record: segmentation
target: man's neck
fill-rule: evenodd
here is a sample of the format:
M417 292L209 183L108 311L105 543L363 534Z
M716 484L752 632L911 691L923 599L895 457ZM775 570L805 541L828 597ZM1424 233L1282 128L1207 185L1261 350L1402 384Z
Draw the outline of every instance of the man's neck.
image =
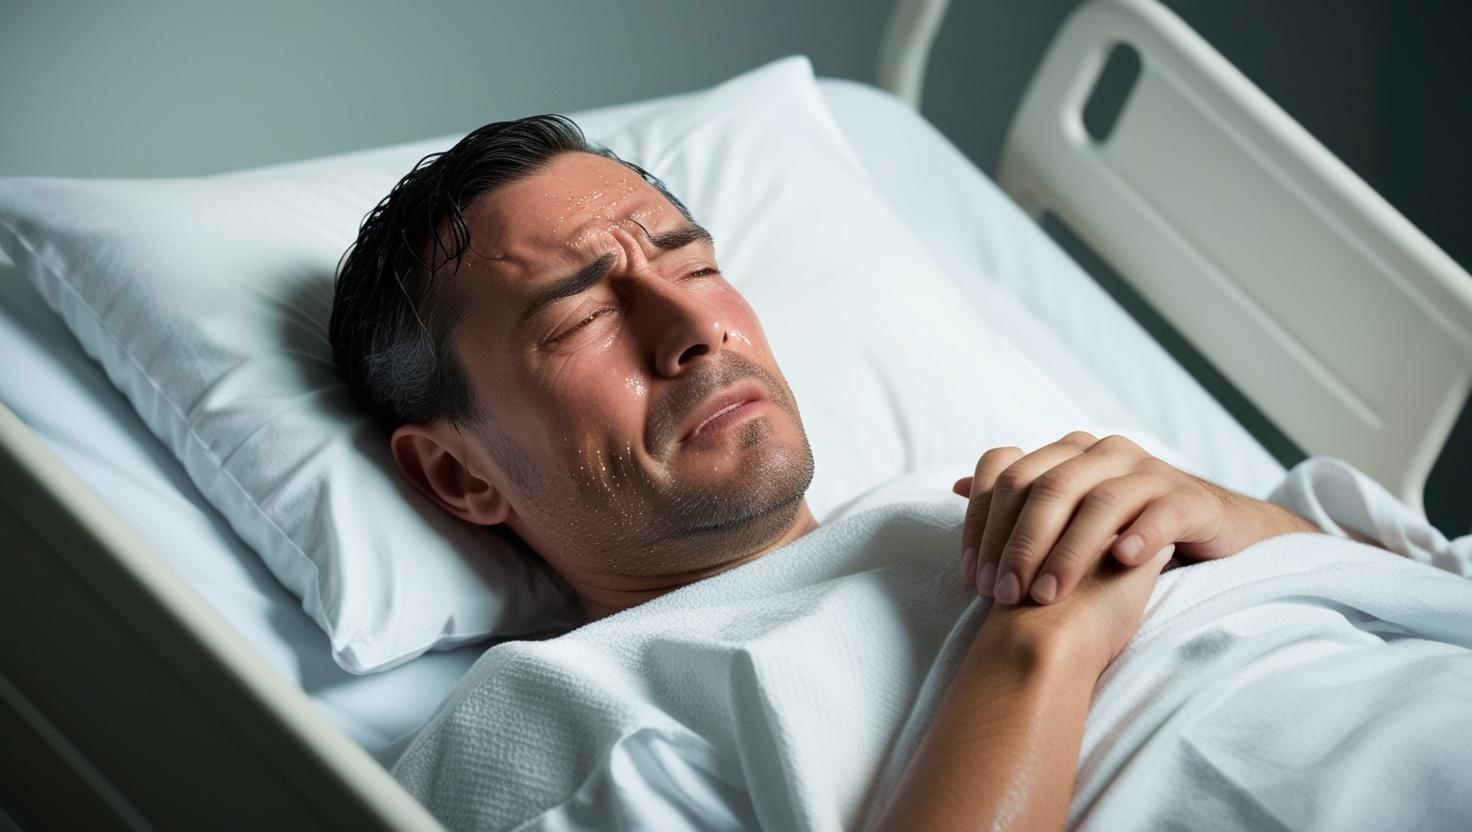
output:
M685 586L752 562L792 542L819 527L804 498L795 517L780 536L758 550L726 562L683 573L645 577L632 582L619 582L624 585L597 585L590 581L584 582L570 581L589 621L596 620L624 610Z

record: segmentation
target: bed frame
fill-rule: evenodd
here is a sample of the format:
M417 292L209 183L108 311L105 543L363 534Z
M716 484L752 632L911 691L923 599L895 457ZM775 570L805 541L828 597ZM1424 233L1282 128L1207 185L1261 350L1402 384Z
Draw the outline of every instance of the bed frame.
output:
M1041 66L1009 135L1002 159L1002 185L1030 211L1060 217L1105 257L1306 450L1344 456L1417 508L1425 475L1472 383L1472 280L1167 10L1150 0L1090 0L1070 17ZM0 742L0 783L19 821L48 828L255 827L383 829L439 829L435 820L205 603L6 408L0 406ZM928 50L947 4L945 0L897 0L881 51L882 84L917 107ZM1080 114L1108 56L1122 42L1142 56L1138 79L1105 140L1091 139Z
M1031 214L1053 214L1096 251L1294 442L1309 454L1345 458L1421 514L1424 484L1472 387L1472 278L1168 9L1152 0L1114 0L1084 4L1057 34L1011 126L1001 157L999 184ZM1102 140L1085 123L1089 99L1111 57L1122 61L1130 48L1137 54L1137 78Z

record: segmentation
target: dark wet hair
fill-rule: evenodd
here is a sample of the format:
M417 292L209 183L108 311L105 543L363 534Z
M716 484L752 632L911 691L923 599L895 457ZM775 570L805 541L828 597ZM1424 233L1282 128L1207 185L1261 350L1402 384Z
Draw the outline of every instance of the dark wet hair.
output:
M355 396L390 431L404 424L446 422L463 429L471 426L485 415L451 349L453 332L467 309L453 279L472 240L463 212L476 198L535 173L560 153L577 152L595 153L625 165L658 190L688 219L689 212L654 175L602 147L589 143L574 121L559 115L539 115L479 127L446 151L425 156L362 221L358 236L340 260L328 332L333 358Z

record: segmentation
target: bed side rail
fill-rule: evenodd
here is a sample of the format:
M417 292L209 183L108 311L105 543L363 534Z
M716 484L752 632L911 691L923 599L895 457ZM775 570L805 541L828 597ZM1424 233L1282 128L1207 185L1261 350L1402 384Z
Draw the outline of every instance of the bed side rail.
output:
M1024 99L1002 151L999 182L1030 214L1053 214L1090 245L1307 453L1345 458L1421 512L1424 483L1472 385L1472 278L1174 14L1154 0L1091 0L1075 11L1056 36ZM1139 53L1139 73L1109 133L1096 142L1084 125L1084 108L1112 50L1123 43Z
M434 819L370 757L332 724L168 567L7 408L0 404L0 719L0 782L25 815L43 828L258 828L441 829Z
M895 95L917 112L920 108L926 70L933 42L943 20L950 0L894 0L883 34L877 60L876 82L879 87Z

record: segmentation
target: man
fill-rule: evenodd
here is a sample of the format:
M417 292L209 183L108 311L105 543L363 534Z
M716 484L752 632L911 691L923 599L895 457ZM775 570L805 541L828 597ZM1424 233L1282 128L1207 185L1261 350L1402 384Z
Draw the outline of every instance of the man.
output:
M751 309L719 272L713 240L656 178L592 150L570 122L543 116L481 128L435 161L421 164L368 219L343 268L332 320L334 355L356 391L392 432L392 456L407 479L450 513L472 523L509 526L567 580L594 619L762 556L816 526L803 498L814 468L797 407ZM1265 536L1306 526L1277 507L1239 497L1142 459L1138 451L1109 442L1076 461L1087 442L1068 440L1022 461L1017 450L995 450L979 462L964 560L1006 604L1019 601L1051 547L1082 496L1107 481L1135 475L1096 494L1033 590L1041 603L1065 595L1125 519L1140 518L1114 547L1123 562L1137 562L1171 542L1201 558L1229 554ZM1026 518L1020 516L1028 483L1046 472ZM995 502L989 486L1006 471Z
M764 558L818 527L803 498L814 469L799 410L752 310L720 272L713 239L655 176L586 143L574 124L557 116L540 116L481 127L445 153L424 159L367 218L341 269L330 329L335 358L357 395L391 431L391 454L403 476L445 510L469 523L509 527L566 580L593 621ZM1284 508L1227 491L1154 459L1125 439L1077 433L1027 454L1016 448L991 449L953 489L970 500L957 552L963 579L996 601L892 796L876 811L894 827L965 825L983 820L1056 826L1063 822L1093 684L1136 629L1154 581L1172 550L1197 560L1222 558L1275 535L1318 529Z

